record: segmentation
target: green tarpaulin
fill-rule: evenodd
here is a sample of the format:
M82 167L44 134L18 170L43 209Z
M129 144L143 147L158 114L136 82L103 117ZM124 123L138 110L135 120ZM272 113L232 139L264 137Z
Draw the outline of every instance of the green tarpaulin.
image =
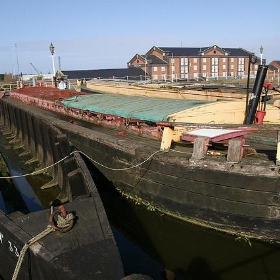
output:
M67 107L73 108L106 114L114 115L125 118L130 118L154 122L167 121L169 116L175 113L198 106L210 103L212 103L208 101L186 100L179 100L159 98L155 98L132 96L123 95L105 94L92 94L88 95L82 95L69 98L62 100L62 103Z

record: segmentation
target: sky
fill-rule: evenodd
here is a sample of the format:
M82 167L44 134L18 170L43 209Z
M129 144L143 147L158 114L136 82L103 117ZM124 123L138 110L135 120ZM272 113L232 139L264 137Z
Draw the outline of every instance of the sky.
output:
M0 73L22 74L36 74L36 70L43 73L53 73L52 59L49 49L51 41L55 48L54 59L55 69L70 70L81 70L126 68L129 60L136 54L145 54L152 46L163 47L205 47L216 45L222 48L242 48L260 56L260 46L263 46L263 58L269 63L273 60L280 60L280 26L278 18L280 7L280 0L245 0L225 1L217 0L213 1L199 0L144 0L140 1L128 0L82 0L40 1L36 0L20 1L8 1L0 0L1 14L0 45Z

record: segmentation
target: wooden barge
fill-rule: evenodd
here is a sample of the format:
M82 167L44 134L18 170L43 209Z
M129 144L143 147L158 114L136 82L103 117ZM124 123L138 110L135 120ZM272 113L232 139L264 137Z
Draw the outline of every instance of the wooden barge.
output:
M269 124L249 125L236 124L218 125L170 122L166 116L176 118L176 114L169 112L156 120L152 118L153 109L160 105L160 101L155 105L150 98L148 110L150 118L144 120L139 117L140 112L134 102L137 114L125 115L125 112L115 113L129 106L122 100L120 105L113 102L111 95L77 95L68 99L49 100L46 94L40 95L42 89L31 88L12 91L9 98L3 98L3 103L12 103L22 107L47 109L45 119L51 118L56 127L63 131L74 146L89 160L93 162L95 171L102 180L137 202L146 204L149 209L156 209L193 223L246 238L253 238L268 242L280 243L279 219L280 215L280 176L278 142L278 121ZM188 101L192 104L189 109L199 108L203 105L209 106L209 102ZM228 102L222 105L230 107L232 103ZM110 102L102 101L107 96ZM162 115L165 106L161 107ZM51 110L57 114L51 115ZM130 97L126 97L127 103Z
M24 143L27 150L33 153L42 164L43 168L52 174L53 180L43 187L58 185L61 189L59 196L52 202L49 209L42 210L25 214L21 212L16 212L9 214L0 211L0 259L2 264L0 268L0 279L58 279L122 279L124 275L121 258L102 203L94 182L88 169L80 154L73 149L65 135L42 116L35 114L34 110L30 111L1 101L1 110L0 117L1 121L10 131L14 138ZM37 174L41 171L35 171L29 176Z

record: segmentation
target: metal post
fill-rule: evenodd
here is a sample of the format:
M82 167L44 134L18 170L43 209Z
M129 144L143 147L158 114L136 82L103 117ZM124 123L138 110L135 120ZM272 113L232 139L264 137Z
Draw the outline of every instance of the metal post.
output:
M51 53L52 63L53 72L52 81L52 87L54 87L54 83L55 71L54 54L54 50L55 48L51 42L51 45L49 47Z
M145 84L146 82L146 78L147 64L147 58L145 56Z
M173 66L174 62L173 53L172 54L171 67L171 81L173 84Z
M244 124L253 124L257 108L260 98L263 86L264 80L265 80L268 67L268 66L263 65L259 65L259 66L255 82L253 89L253 93L251 99L249 103L248 114L246 117Z
M260 65L263 65L263 46L261 46L260 49L260 56L261 60Z

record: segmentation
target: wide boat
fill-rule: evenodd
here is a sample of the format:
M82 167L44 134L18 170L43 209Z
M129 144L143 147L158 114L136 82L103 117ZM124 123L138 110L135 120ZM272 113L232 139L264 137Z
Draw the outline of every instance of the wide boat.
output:
M262 105L261 93L264 85L265 75L261 74L261 78L256 80L252 97L243 104L242 114L233 110L235 101L214 101L182 100L178 102L173 100L106 94L75 93L51 88L35 87L12 90L7 97L1 98L1 103L20 107L45 111L45 118L56 118L54 125L62 131L81 154L92 163L92 172L95 179L116 189L126 197L144 205L151 210L157 210L195 224L221 231L248 239L252 238L267 242L280 243L279 219L280 215L280 182L278 130L279 108L265 102L269 88L265 86L265 97ZM201 122L201 114L206 107L208 112L207 121ZM222 112L212 111L213 107ZM222 121L213 120L214 116ZM236 117L231 124L234 114ZM212 113L213 118L208 117Z

